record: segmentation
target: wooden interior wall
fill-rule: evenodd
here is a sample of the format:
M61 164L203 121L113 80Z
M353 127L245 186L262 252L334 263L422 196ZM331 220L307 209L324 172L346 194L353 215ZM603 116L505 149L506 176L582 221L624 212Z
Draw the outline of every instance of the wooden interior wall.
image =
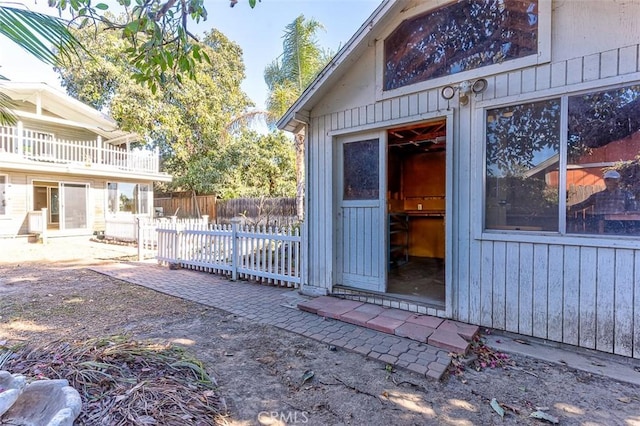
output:
M393 149L390 156L389 179L389 198L388 203L390 212L410 212L409 227L409 256L444 258L445 254L445 237L444 218L446 185L445 174L445 152L419 152L402 155L396 154ZM420 216L420 211L424 212L441 211L443 216L439 217Z

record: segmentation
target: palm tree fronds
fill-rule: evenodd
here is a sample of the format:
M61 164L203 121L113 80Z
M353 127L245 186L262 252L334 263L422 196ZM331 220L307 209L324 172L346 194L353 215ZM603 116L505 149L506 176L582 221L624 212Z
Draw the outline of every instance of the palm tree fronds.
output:
M11 111L13 106L12 101L9 96L4 93L0 92L0 125L11 125L16 124L17 118Z
M79 42L67 28L66 21L52 16L24 9L0 6L0 33L22 47L29 53L38 59L50 65L58 65L60 55L68 57L76 53L82 46ZM52 43L53 47L46 46L45 41Z

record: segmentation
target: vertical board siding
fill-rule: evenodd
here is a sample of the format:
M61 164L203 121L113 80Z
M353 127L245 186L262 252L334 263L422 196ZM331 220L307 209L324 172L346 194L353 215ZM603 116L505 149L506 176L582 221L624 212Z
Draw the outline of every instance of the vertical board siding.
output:
M519 267L520 261L520 248L518 243L508 242L506 248L506 263L505 272L506 276L505 283L505 330L513 332L518 332L519 314L519 287L517 284L520 279L520 271Z
M615 265L615 250L607 248L599 248L597 256L596 293L596 349L607 352L613 352L614 320L614 282L615 278L613 265Z
M457 108L453 124L453 186L454 210L447 219L454 221L453 233L447 241L453 245L452 273L453 281L453 317L458 320L585 347L640 358L640 251L590 247L574 247L528 242L495 242L474 239L476 221L467 206L474 201L478 187L474 170L484 167L478 157L483 138L474 131L476 113L472 102L468 108ZM306 200L308 213L307 262L310 284L332 290L334 243L341 244L348 257L358 250L355 226L363 222L347 213L336 226L340 233L336 237L333 204L336 190L331 171L335 170L332 131L374 124L384 127L384 122L404 118L409 122L418 115L457 107L440 96L440 86L313 118L308 146L308 192ZM477 97L483 101L531 94L537 91L565 87L571 92L571 86L591 82L596 89L599 79L618 77L628 76L640 72L640 46L632 45L588 55L488 76L488 90ZM366 272L381 260L374 252L361 255L355 265L347 265L337 258L337 266L347 273L352 267ZM379 235L382 224L375 224L372 217L367 234L383 243Z
M510 284L518 290L518 301L519 305L518 310L518 328L517 332L528 335L532 335L533 325L533 273L534 269L532 260L534 247L533 244L524 243L520 244L519 255L519 285Z
M615 280L614 301L615 305L614 314L614 353L619 355L628 356L632 356L633 350L633 310L633 298L634 254L632 250L616 250L615 273Z
M382 241L380 237L379 208L375 207L342 207L342 241L344 254L340 260L343 273L369 277L377 277L379 274L379 265L380 261L378 248Z
M506 258L506 243L502 242L497 242L493 244L493 263L492 267L493 275L492 304L493 316L493 326L500 329L506 329L506 320L505 316L506 312L506 284L505 280L507 267Z
M579 345L586 348L595 349L596 327L596 306L597 294L596 290L597 276L597 249L592 247L581 248L580 255L579 307L579 332L580 336L579 341Z
M564 271L563 304L564 307L562 328L563 342L574 345L579 344L579 326L580 322L579 318L580 268L580 251L579 247L571 246L573 247L565 247L564 254Z
M564 264L562 246L554 245L549 245L548 276L548 287L547 291L548 297L547 337L552 340L557 341L562 341L563 307L563 270Z
M480 295L479 314L480 315L478 324L488 326L493 326L492 317L492 310L493 304L492 300L493 296L492 292L493 274L493 242L484 241L482 242L480 276L480 285L478 289Z
M479 297L480 319L474 323L499 329L630 357L640 358L637 347L640 339L640 299L639 295L640 279L640 250L603 248L492 241L481 241L478 245L481 249L479 283L478 290L471 297Z
M453 230L456 243L453 264L456 319L477 324L640 359L640 250L572 246L523 242L512 243L466 239L467 213L465 208L454 211L453 218L459 230ZM483 101L523 95L553 88L561 88L590 82L597 89L598 80L640 73L640 45L635 44L584 56L495 75L489 78L488 90L481 95ZM466 206L473 201L472 191L478 185L469 181L468 170L482 169L483 165L473 157L481 151L471 149L471 155L462 141L454 159L454 175L457 205ZM461 107L455 123L456 133L465 136L473 127L473 117L469 118Z

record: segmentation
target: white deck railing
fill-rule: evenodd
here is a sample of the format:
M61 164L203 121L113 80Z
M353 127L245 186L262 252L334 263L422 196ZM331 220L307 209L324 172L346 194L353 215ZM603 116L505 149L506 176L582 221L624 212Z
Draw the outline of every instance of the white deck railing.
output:
M157 149L153 151L145 150L135 150L131 151L103 142L99 136L96 140L82 141L72 141L52 138L47 134L37 131L16 127L0 126L0 157L9 155L15 158L27 160L66 164L74 164L112 168L129 171L155 173L159 173L159 153Z
M230 225L215 225L196 227L187 227L157 228L157 258L160 263L229 276L232 280L245 279L275 285L298 288L300 284L300 247L301 239L298 228L290 227L285 228L241 226L237 220Z

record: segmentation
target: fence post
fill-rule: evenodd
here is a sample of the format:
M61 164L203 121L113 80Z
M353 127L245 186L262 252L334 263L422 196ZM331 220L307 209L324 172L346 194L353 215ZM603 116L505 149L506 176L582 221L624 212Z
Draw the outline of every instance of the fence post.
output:
M141 223L141 218L137 216L136 220L137 226L137 253L138 261L142 261L143 259L143 250L144 240L143 231L143 227Z
M175 255L176 267L179 267L181 263L182 257L182 237L181 239L182 231L183 227L179 224L177 224L175 228L176 232L175 237L175 246L176 250Z
M206 225L208 225L209 221L209 215L205 214L206 215L202 215L202 222Z
M238 256L239 258L238 247L238 239L237 237L238 227L242 219L237 218L233 218L231 220L232 236L231 234L232 242L232 282L237 280Z

